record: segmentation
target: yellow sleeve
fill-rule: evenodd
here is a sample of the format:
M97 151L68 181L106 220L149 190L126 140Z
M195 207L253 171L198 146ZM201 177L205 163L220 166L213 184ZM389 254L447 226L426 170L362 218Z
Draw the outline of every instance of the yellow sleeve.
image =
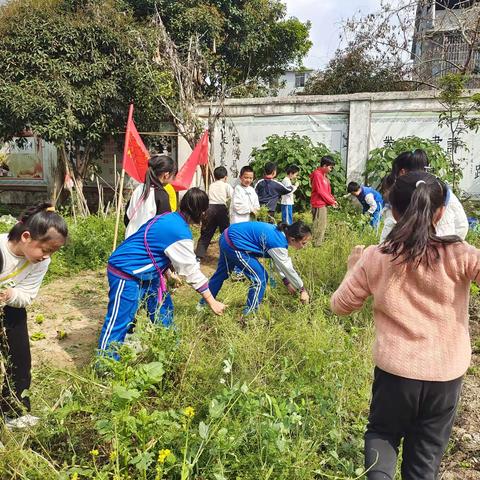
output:
M171 184L168 184L164 186L165 191L167 192L169 196L169 200L171 211L172 212L178 211L177 210L177 194L175 190Z

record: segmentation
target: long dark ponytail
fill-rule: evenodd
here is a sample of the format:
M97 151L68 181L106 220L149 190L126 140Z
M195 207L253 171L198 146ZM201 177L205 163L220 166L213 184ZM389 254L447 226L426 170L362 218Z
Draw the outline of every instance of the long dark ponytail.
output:
M173 175L177 174L177 168L176 164L172 158L166 155L155 155L149 158L148 167L146 174L144 186L141 197L143 201L148 197L151 187L157 188L162 186L158 179L159 176L163 173L169 173Z
M462 241L458 236L438 237L435 230L434 217L439 208L445 205L448 190L444 183L429 173L417 171L398 177L390 190L389 199L393 210L400 218L380 248L382 253L393 255L395 260L402 256L402 263L418 265L424 261L428 267L439 258L439 246Z

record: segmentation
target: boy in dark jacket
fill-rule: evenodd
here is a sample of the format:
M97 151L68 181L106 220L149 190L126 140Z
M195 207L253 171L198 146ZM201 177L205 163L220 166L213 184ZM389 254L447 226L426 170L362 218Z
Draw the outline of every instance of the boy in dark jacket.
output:
M271 223L275 223L274 216L277 204L281 196L291 193L294 188L293 186L287 187L275 179L277 172L277 164L268 161L264 168L264 177L257 182L255 189L259 200L260 206L264 205L268 208L268 212L270 217Z

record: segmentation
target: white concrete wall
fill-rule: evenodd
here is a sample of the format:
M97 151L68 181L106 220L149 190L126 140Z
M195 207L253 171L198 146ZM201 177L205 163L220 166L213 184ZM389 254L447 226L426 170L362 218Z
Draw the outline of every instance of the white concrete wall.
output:
M447 148L448 131L438 127L438 114L442 109L433 91L419 92L393 92L372 94L366 93L336 96L319 96L281 97L227 100L225 105L227 122L233 126L240 138L240 157L237 163L233 154L231 138L227 138L223 157L220 139L220 126L216 128L215 137L216 166L224 162L233 174L249 161L252 148L261 146L269 135L297 133L311 137L314 142L322 142L332 149L340 152L346 166L349 179L361 179L370 150L383 146L386 141L412 135L432 139L436 137L442 147ZM458 156L463 157L464 176L461 186L466 192L480 196L480 134L468 133L463 137L468 146L468 150L459 151ZM188 156L188 149L183 148L179 141L179 163ZM199 115L206 120L209 106L203 105L199 107Z

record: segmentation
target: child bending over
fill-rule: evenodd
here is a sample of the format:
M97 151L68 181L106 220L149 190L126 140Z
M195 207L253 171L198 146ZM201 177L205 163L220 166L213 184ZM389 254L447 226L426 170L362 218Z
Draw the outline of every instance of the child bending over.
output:
M284 283L291 294L299 293L302 302L309 302L309 296L300 277L293 267L292 261L288 254L288 247L291 246L296 249L303 249L311 237L311 229L300 221L290 225L281 224L278 226L262 222L246 222L232 225L222 233L220 240L220 254L216 271L210 280L210 289L215 298L232 269L236 267L250 280L251 284L243 314L247 315L257 309L263 298L268 279L268 274L257 258L271 258L284 280Z
M125 336L134 322L136 312L141 302L145 300L147 309L152 322L170 326L173 320L173 303L165 285L164 274L171 264L179 275L185 276L187 283L203 297L215 314L222 315L226 305L215 300L210 292L207 279L200 270L200 266L196 259L190 225L200 223L201 218L208 207L208 195L198 188L191 188L182 198L178 212L156 216L123 242L112 254L109 259L107 269L109 285L109 300L107 312L100 336L98 348L103 352L109 350L112 342L123 343Z
M359 184L355 182L350 182L347 187L347 192L356 197L362 206L364 214L368 214L370 217L370 224L373 228L378 226L381 218L381 214L384 204L382 196L378 191L370 187Z

